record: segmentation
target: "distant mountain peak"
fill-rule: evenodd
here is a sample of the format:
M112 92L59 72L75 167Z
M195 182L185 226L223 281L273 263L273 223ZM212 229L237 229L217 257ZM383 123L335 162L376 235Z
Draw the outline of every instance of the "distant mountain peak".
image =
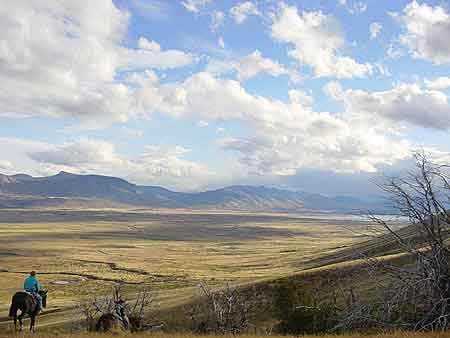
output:
M59 173L54 176L78 176L79 176L79 175L72 173L64 171L60 171Z
M0 208L10 207L15 205L20 207L49 205L62 206L69 201L83 200L84 205L88 205L89 201L93 203L100 201L126 206L135 206L151 208L176 208L237 210L248 211L272 211L295 212L314 210L345 212L353 212L358 209L375 209L377 205L370 205L356 198L329 197L318 194L264 186L240 185L229 186L219 189L195 193L176 192L157 186L139 186L117 177L85 174L81 175L60 170L58 174L47 177L33 177L21 174L12 176L0 175Z

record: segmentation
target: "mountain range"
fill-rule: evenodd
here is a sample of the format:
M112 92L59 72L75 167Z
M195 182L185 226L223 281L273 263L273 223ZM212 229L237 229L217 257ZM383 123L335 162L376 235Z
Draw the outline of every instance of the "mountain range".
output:
M322 211L333 212L357 212L363 210L385 211L382 200L367 200L344 196L331 197L307 192L286 190L261 186L231 186L219 189L193 193L177 192L157 186L144 186L133 184L120 178L97 175L80 175L61 171L56 175L45 177L33 177L25 174L11 175L0 174L0 208L31 208L54 207L76 208L89 207L120 207L201 209L253 211L288 212Z

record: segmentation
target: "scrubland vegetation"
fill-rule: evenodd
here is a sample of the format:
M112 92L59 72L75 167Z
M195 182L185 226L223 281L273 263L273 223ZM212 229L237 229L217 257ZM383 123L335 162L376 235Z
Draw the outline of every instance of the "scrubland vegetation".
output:
M142 336L181 337L236 334L257 336L278 335L339 335L343 337L361 337L361 332L382 337L450 337L446 332L450 327L450 255L448 247L450 217L447 212L450 181L442 167L429 162L426 157L417 155L417 170L405 177L388 179L382 187L392 197L391 203L409 223L401 224L371 214L371 222L345 220L345 227L335 226L342 221L260 215L229 215L215 224L211 223L212 215L186 214L182 221L178 216L135 213L136 221L118 220L113 225L99 222L92 224L85 220L49 227L48 223L15 223L10 213L8 226L3 226L0 241L18 255L0 258L2 266L1 278L8 283L1 296L6 307L8 297L19 284L25 272L18 270L32 255L45 285L49 286L49 303L55 307L39 318L43 337L70 331L94 331L99 329L98 318L117 311L118 300L125 300L129 320L101 326L104 331L130 331ZM90 337L92 333L74 333L71 337ZM1 329L8 332L8 326L4 318ZM39 240L26 240L31 233ZM81 217L76 212L68 213L74 217ZM433 333L412 333L403 331L417 331ZM26 249L18 243L29 243ZM111 213L120 219L124 215ZM42 245L49 245L44 253Z
M411 332L394 332L392 333L366 334L356 333L339 335L340 338L359 338L363 337L372 338L450 338L450 333L446 332L423 333ZM39 338L51 338L55 337L62 338L90 338L123 337L127 337L128 335L121 333L106 334L88 333L74 333L42 332L31 335L29 334L18 335L18 336ZM211 337L217 338L217 335L200 335L182 332L183 333L141 333L132 336L135 338L213 338ZM319 337L324 338L336 338L336 335L331 335L326 334L322 335L306 335L298 336L296 337L311 338ZM250 335L240 335L241 338L258 338L266 337L268 336ZM289 336L270 335L274 338L289 337ZM219 336L225 338L236 337L232 335L223 335ZM8 334L0 333L0 337L11 337Z

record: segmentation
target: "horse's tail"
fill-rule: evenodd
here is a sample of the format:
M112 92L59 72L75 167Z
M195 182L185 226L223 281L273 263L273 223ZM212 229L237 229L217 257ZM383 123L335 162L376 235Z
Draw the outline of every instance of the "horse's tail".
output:
M14 303L15 302L13 302L10 307L9 312L9 317L15 317L17 313L18 308L16 306Z

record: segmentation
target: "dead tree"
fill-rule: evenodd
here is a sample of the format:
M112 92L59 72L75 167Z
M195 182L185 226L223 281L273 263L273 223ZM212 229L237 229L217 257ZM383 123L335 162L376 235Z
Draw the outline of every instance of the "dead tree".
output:
M362 301L348 309L339 324L339 328L348 329L361 328L361 326L378 326L384 328L400 328L416 330L450 330L450 248L448 242L450 231L450 215L448 211L450 204L450 176L449 165L433 163L426 154L415 154L416 168L402 177L387 178L380 186L389 197L390 203L397 213L408 220L406 227L400 228L378 216L370 215L370 219L374 222L377 234L383 236L378 239L392 243L392 252L398 253L397 262L380 257L364 256L366 273L372 276L373 283L378 285L376 296L371 298L370 302Z
M86 328L90 331L100 328L109 328L115 326L119 326L126 331L136 332L151 329L155 327L161 327L161 323L153 323L149 321L154 319L148 312L153 303L153 296L148 290L144 289L139 290L138 294L133 299L128 300L123 296L122 289L122 284L118 284L113 287L110 294L102 297L95 297L80 304L80 312L82 320L85 324ZM106 322L99 326L99 320Z
M251 315L254 310L258 307L258 304L263 304L264 297L257 293L256 289L252 289L240 290L236 287L231 287L228 283L224 288L215 290L211 289L207 284L203 283L199 285L201 297L198 303L188 309L188 314L193 324L193 332L202 333L231 334L241 333L249 328Z

